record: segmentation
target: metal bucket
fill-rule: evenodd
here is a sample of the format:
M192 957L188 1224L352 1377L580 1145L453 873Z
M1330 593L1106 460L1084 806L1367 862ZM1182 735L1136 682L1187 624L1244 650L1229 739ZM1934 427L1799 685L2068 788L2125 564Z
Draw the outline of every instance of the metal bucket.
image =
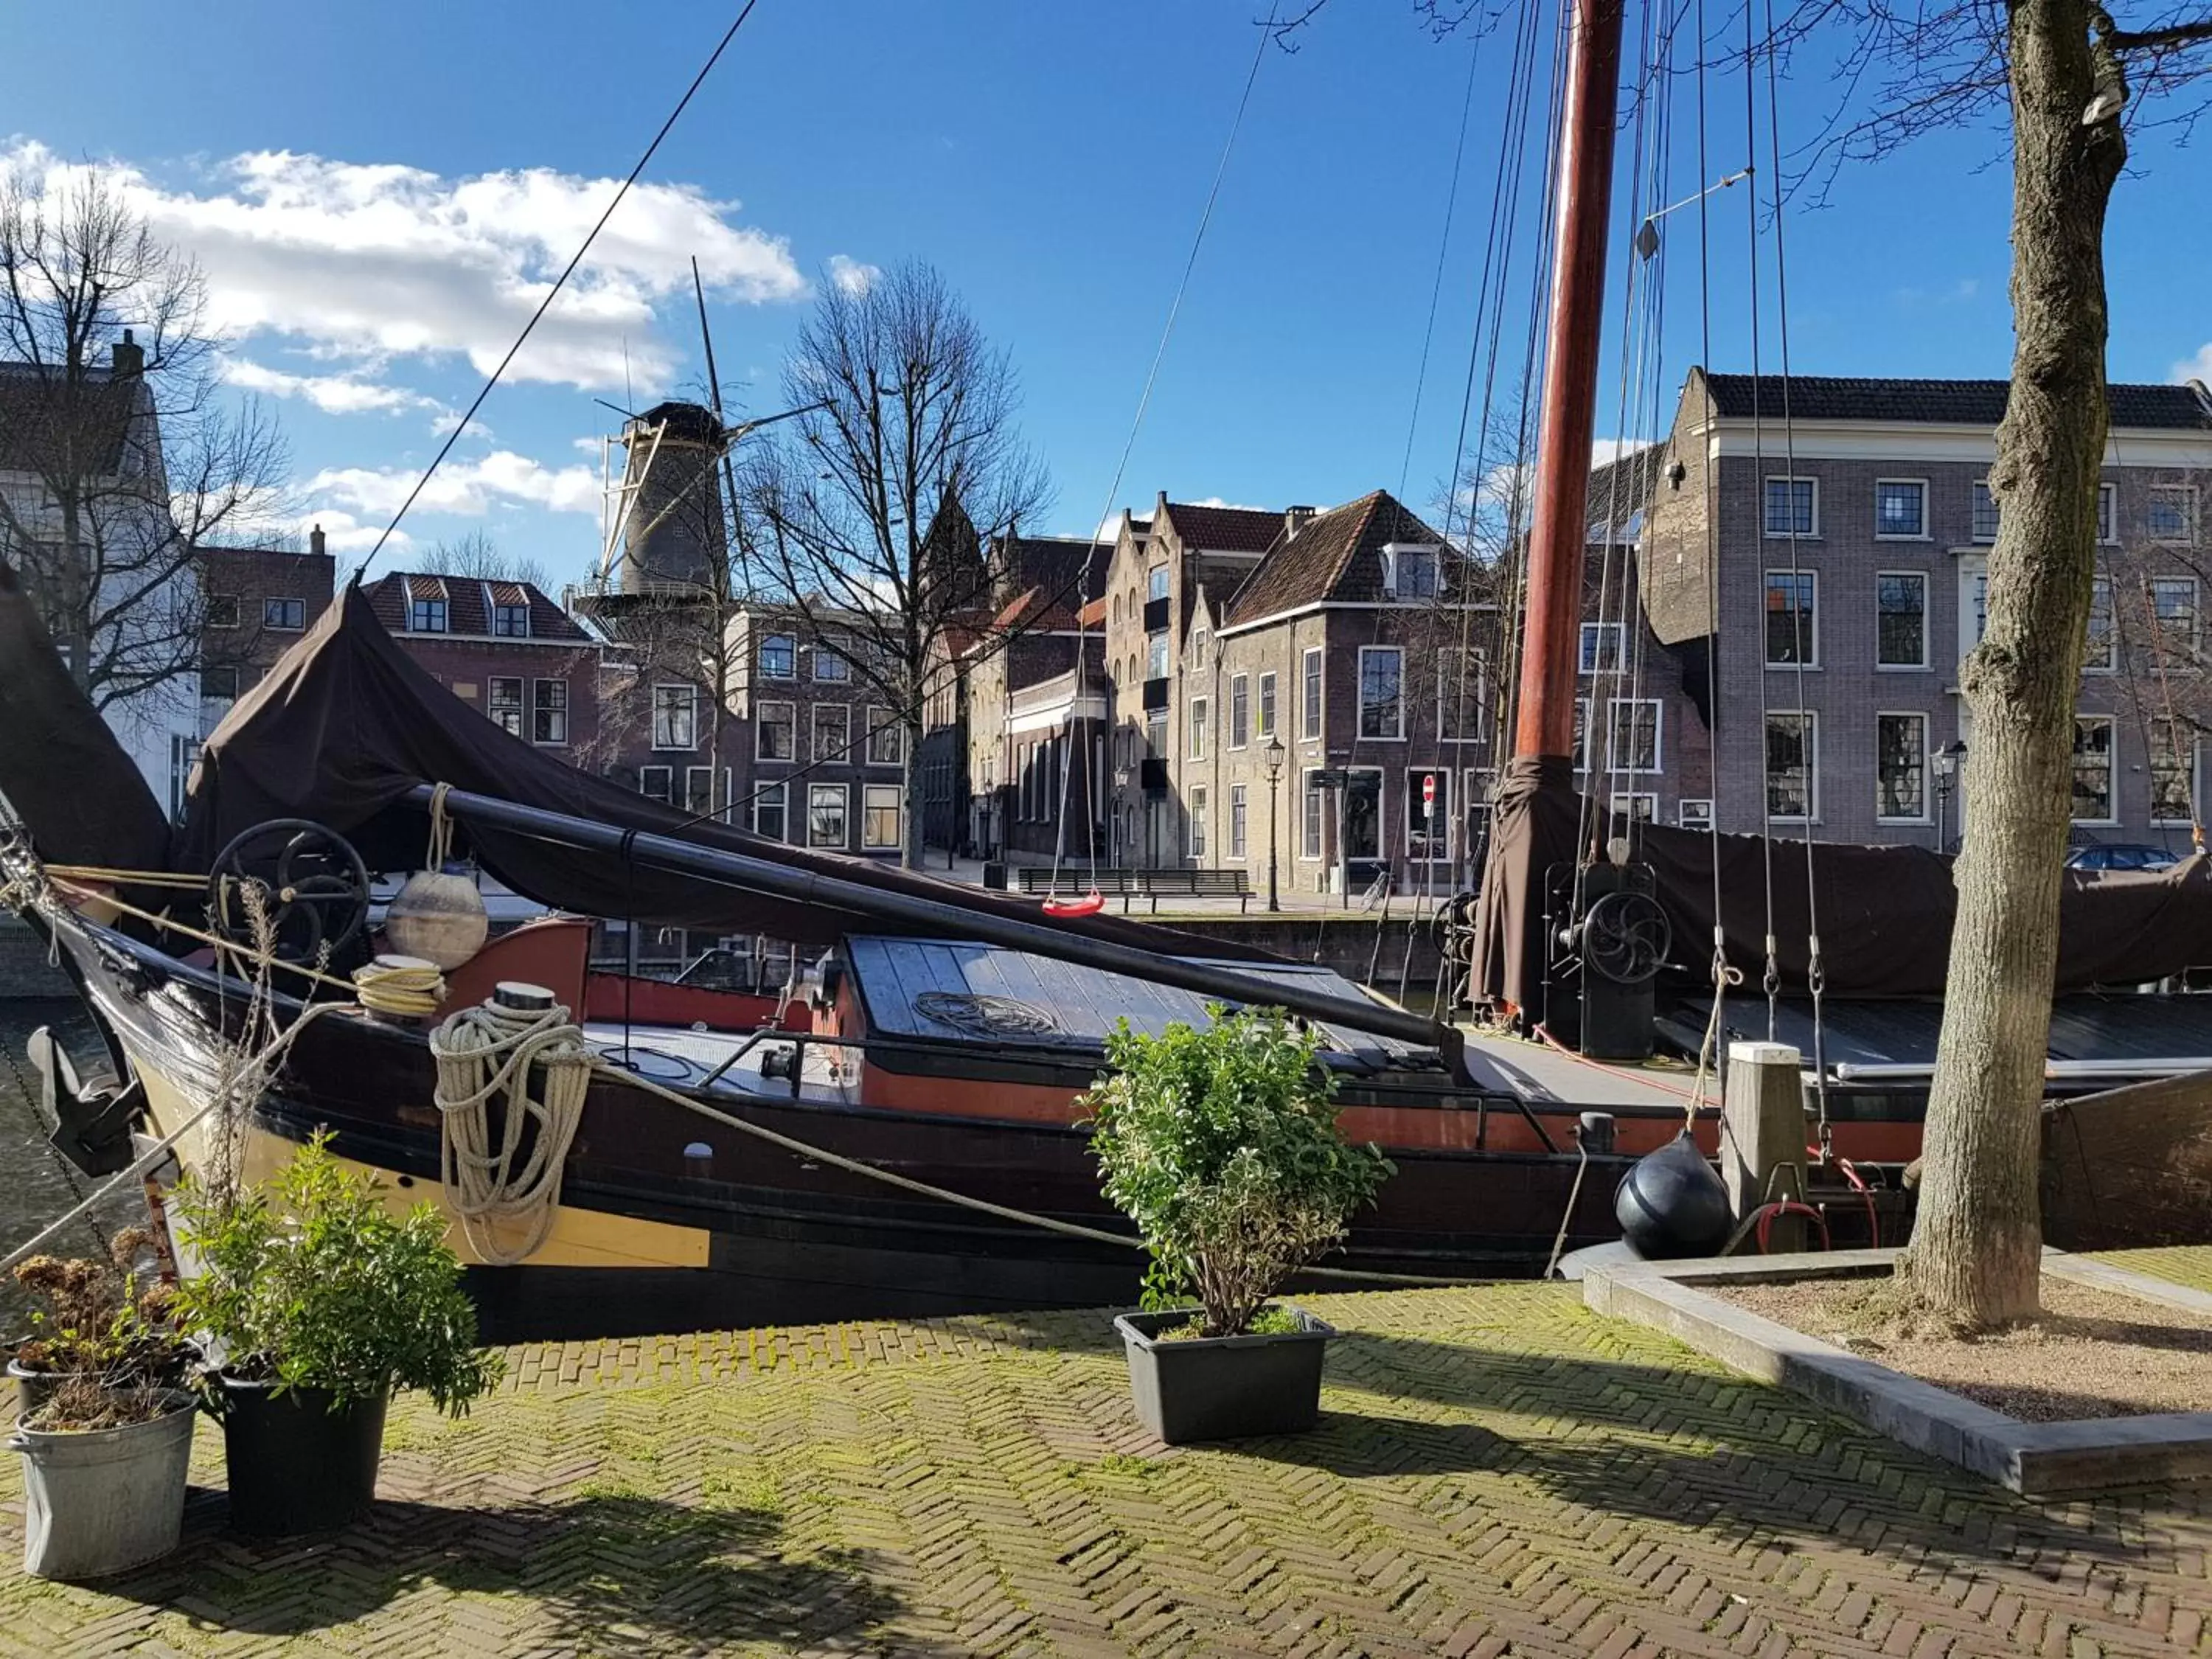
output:
M20 1422L8 1446L23 1455L26 1498L25 1571L36 1577L70 1580L100 1577L145 1565L174 1551L179 1540L192 1437L198 1413L191 1396L179 1392L169 1396L173 1409L151 1422L86 1432L31 1430Z

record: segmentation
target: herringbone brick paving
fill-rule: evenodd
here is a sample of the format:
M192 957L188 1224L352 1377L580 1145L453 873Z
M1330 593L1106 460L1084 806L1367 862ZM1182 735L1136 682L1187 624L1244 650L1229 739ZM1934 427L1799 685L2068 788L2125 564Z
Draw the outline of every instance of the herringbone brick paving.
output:
M507 1386L459 1425L410 1401L395 1409L377 1511L352 1534L302 1544L249 1545L222 1535L220 1492L196 1492L180 1557L98 1591L0 1576L0 1655L852 1653L1658 1656L2166 1655L2207 1651L2212 1496L2188 1487L2071 1504L2028 1504L1718 1369L1655 1334L1595 1319L1567 1287L1522 1285L1308 1299L1349 1334L1332 1350L1324 1424L1309 1437L1169 1451L1135 1425L1118 1347L1098 1313L865 1325L518 1350ZM20 1550L21 1483L12 1458L0 1473L0 1560ZM220 1481L220 1437L203 1432L195 1480Z

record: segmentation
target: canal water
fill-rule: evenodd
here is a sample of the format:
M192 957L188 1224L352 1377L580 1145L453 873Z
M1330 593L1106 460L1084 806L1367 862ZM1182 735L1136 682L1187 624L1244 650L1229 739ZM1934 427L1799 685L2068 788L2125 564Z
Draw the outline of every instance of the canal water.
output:
M26 1043L32 1032L42 1025L52 1027L83 1064L105 1054L82 1005L73 1000L0 1000L0 1256L3 1256L81 1200L96 1185L51 1148L39 1105L39 1075L27 1059ZM45 1248L51 1253L67 1255L105 1254L105 1237L140 1218L143 1206L134 1187L120 1193ZM0 1340L17 1334L27 1304L10 1276L0 1276Z

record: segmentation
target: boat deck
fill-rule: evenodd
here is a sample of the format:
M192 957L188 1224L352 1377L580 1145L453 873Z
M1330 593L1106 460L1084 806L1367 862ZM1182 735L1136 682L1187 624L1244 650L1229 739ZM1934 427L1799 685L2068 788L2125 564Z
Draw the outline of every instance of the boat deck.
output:
M1628 1107L1682 1109L1696 1079L1693 1068L1673 1060L1659 1060L1643 1065L1591 1061L1542 1043L1464 1027L1468 1066L1480 1091L1516 1097L1530 1104L1570 1104L1602 1110ZM1718 1079L1709 1077L1705 1089L1717 1104L1719 1092Z

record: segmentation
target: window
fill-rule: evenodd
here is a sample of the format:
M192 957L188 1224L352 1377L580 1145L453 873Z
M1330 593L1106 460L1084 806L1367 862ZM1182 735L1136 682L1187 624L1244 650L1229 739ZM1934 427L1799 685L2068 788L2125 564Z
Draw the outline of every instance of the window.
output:
M294 598L268 598L264 601L264 626L268 629L278 631L301 631L305 626L305 604L303 599Z
M795 678L797 652L795 638L787 635L769 635L763 639L759 653L760 673L766 678Z
M1876 718L1877 781L1876 817L1884 821L1923 822L1926 820L1927 715L1918 713L1877 714Z
M1589 769L1588 735L1590 714L1590 701L1586 698L1578 698L1576 702L1572 735L1571 757L1574 769L1579 772Z
M850 750L850 707L841 703L817 703L811 712L811 758L817 763L845 760Z
M1924 573L1884 572L1877 574L1877 640L1876 661L1878 667L1927 667L1927 607L1928 578Z
M199 759L203 746L199 739L180 733L173 733L171 738L171 811L173 819L181 821L185 811L191 774Z
M1418 861L1443 861L1450 858L1450 772L1441 769L1409 768L1405 774L1405 812L1407 857ZM1427 799L1426 783L1434 778L1434 803Z
M685 811L695 816L703 817L715 811L712 786L712 769L706 766L691 766L685 769L685 793L684 804Z
M411 600L410 616L410 631L422 633L441 633L447 631L447 601L442 598L417 598Z
M569 686L563 678L534 680L532 713L534 742L545 744L561 744L568 742L568 701Z
M526 638L531 635L530 611L527 604L496 603L493 609L494 635L500 637Z
M1650 793L1616 790L1612 793L1609 800L1609 811L1632 823L1649 823L1657 822L1657 796Z
M842 848L848 845L847 817L848 796L847 785L815 783L809 787L809 808L808 845L814 848Z
M2157 542L2188 544L2195 540L2196 489L2190 486L2154 486L2148 492L2146 530L2150 539Z
M2194 727L2185 720L2160 717L2149 721L2151 800L2150 817L2154 824L2190 825L2196 819L2197 732Z
M655 750L693 749L696 747L696 688L687 684L658 684L653 689L652 747Z
M1437 550L1430 548L1392 546L1385 549L1386 582L1400 600L1434 599L1438 590Z
M1209 699L1203 697L1192 698L1189 707L1188 755L1190 759L1201 759L1205 758L1206 733L1209 714Z
M842 683L850 681L851 667L846 658L836 650L827 646L817 644L813 651L813 678L817 682Z
M1276 697L1277 675L1272 672L1260 673L1258 679L1258 712L1255 735L1263 738L1273 737L1276 726Z
M1308 647L1304 651L1302 663L1303 692L1303 736L1309 740L1319 740L1322 731L1323 688L1323 650L1320 647Z
M902 846L901 792L896 785L865 785L863 792L863 848L872 849L896 849Z
M1804 477L1771 477L1766 478L1763 525L1765 535L1770 538L1809 538L1817 535L1817 480Z
M1232 861L1243 860L1247 855L1248 790L1244 784L1231 785L1230 793L1229 857Z
M487 713L493 722L518 738L524 736L524 681L520 678L493 677L488 682Z
M240 625L240 602L237 595L209 595L205 601L205 626L211 629L234 629Z
M1170 597L1170 573L1166 564L1152 566L1148 571L1146 599L1151 601L1164 600Z
M2160 643L2168 667L2185 665L2194 660L2197 647L2197 584L2193 577L2160 577L2153 579L2150 585L2154 618L2159 630Z
M1625 663L1624 624L1617 623L1581 623L1579 671L1586 674L1620 672Z
M1768 666L1813 665L1817 663L1817 578L1814 572L1769 571L1765 574L1765 660Z
M1249 677L1243 673L1231 677L1230 715L1227 745L1231 750L1245 749L1249 744L1250 713Z
M757 705L756 718L756 758L763 761L793 761L796 757L796 726L795 705L787 702L765 702Z
M2112 588L2109 577L2094 577L2084 658L2084 672L2108 672L2116 671L2116 636L2113 626ZM1978 611L1976 636L1978 641L1983 618Z
M2112 790L2113 720L2106 716L2078 716L2075 723L2071 815L2075 823L2106 823L2114 821Z
M787 837L787 785L782 781L759 786L752 800L752 824L755 833L780 842Z
M2101 543L2113 543L2118 541L2117 516L2117 485L2106 482L2100 484L2098 498L2097 539Z
M1195 787L1189 793L1188 838L1190 859L1201 861L1207 854L1207 790L1203 787Z
M1810 821L1816 816L1817 724L1813 713L1770 712L1765 718L1767 811L1771 818Z
M1659 770L1661 751L1661 704L1659 699L1613 699L1608 703L1608 769L1617 772Z
M222 701L235 699L239 693L240 674L235 665L204 665L199 670L200 696L204 700Z
M1319 860L1323 854L1326 792L1317 785L1316 769L1309 768L1304 774L1299 857L1305 860Z
M1927 536L1926 506L1927 483L1921 480L1877 479L1875 483L1875 534L1878 539L1925 539Z
M1978 543L1992 543L1996 540L2000 526L2000 513L1998 506L1987 483L1981 481L1972 485L1971 535L1973 541Z
M1682 829L1711 831L1713 828L1713 801L1709 799L1685 799L1678 804L1678 823Z
M639 793L647 798L666 804L672 804L672 769L666 765L650 765L641 768L639 773Z
M1159 678L1167 676L1169 665L1169 635L1164 630L1147 635L1146 678Z
M870 765L897 766L903 763L904 728L888 708L870 705L866 711L867 723L866 760Z
M1194 668L1202 668L1205 665L1207 647L1210 636L1207 629L1201 623L1194 629L1190 639L1188 647L1190 660Z
M1358 735L1362 738L1395 739L1403 735L1402 651L1396 647L1362 647L1359 650L1359 709Z

